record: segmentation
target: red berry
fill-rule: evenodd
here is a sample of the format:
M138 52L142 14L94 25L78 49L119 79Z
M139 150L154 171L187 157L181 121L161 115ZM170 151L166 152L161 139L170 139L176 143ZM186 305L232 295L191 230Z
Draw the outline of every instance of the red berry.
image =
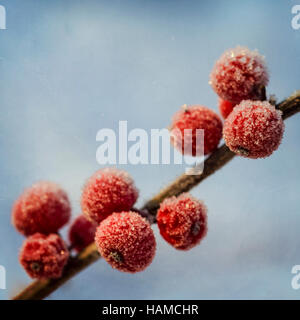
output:
M186 250L190 249L200 243L200 242L205 236L207 232L207 209L203 202L196 199L186 192L177 197L174 196L164 200L161 204L157 214L157 221L160 232L163 238L176 249Z
M226 119L227 117L232 111L234 107L234 106L231 102L224 100L220 98L219 99L219 110L223 118Z
M265 64L264 57L260 55L257 51L250 51L248 48L239 46L235 48L227 50L219 59L214 66L210 76L210 83L215 92L223 99L236 104L248 99L255 100L261 100L262 98L263 89L268 83L268 72Z
M217 114L204 106L196 105L188 107L185 105L183 109L177 112L172 119L171 129L171 142L177 150L178 149L181 153L196 156L197 154L197 129L204 129L204 155L209 154L216 149L222 136L222 122ZM186 130L186 134L184 129L192 129L191 136Z
M268 102L253 101L247 100L248 101L243 101L237 106L234 109L225 121L223 134L226 144L232 151L241 156L256 159L270 156L279 146L281 142L284 130L284 124L281 116L281 112L277 110Z
M56 183L42 181L34 184L29 188L24 191L14 204L12 211L12 222L19 232L26 236L39 232L44 234L55 233L70 220L71 209L68 197L65 191L55 184Z
M61 277L63 269L67 262L69 257L69 253L64 242L59 236L55 234L51 234L47 236L39 233L36 233L25 240L21 249L20 255L19 259L21 264L29 275L31 277L40 279L57 278Z
M155 255L156 245L154 234L147 220L135 212L123 212L121 213L114 213L104 220L97 229L95 240L96 244L101 255L112 267L124 272L136 273L143 270L150 265Z
M94 242L94 239L97 226L96 223L93 222L89 220L83 215L79 215L73 222L69 230L69 239L72 246L76 250L79 252L89 245L90 244Z
M107 168L98 171L88 180L83 190L81 201L82 212L87 215L91 219L99 223L113 212L127 211L131 209L138 197L138 192L131 177L124 171L111 168Z

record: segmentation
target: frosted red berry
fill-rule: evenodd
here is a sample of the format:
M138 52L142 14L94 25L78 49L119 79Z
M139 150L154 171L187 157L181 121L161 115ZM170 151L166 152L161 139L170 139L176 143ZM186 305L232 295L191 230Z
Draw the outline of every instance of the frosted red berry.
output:
M151 264L155 254L156 244L154 234L147 220L139 215L138 213L129 211L131 212L114 213L104 220L97 229L95 239L96 244L101 255L112 267L120 271L133 273L141 271Z
M127 211L131 209L138 197L138 191L134 184L133 180L127 172L111 168L106 168L95 172L87 182L83 189L81 200L81 205L83 213L93 220L99 223L113 212Z
M95 232L96 232L97 224L94 222L89 220L83 215L79 215L73 222L69 230L69 240L71 244L72 248L79 252L89 245L90 244L94 242Z
M162 202L157 214L157 223L161 234L164 239L176 249L186 250L190 249L200 243L200 242L205 236L207 232L207 209L203 202L196 199L186 192L177 197L168 198Z
M234 107L234 104L228 101L224 100L220 98L219 97L218 103L219 101L219 110L223 118L226 119L228 116L232 111Z
M223 133L224 139L226 144L232 151L241 156L256 159L270 156L279 146L281 142L284 130L284 124L281 116L281 112L277 110L267 101L263 102L246 100L237 105L225 121Z
M213 111L203 106L198 105L188 106L184 105L183 108L174 115L170 129L171 131L171 142L174 146L177 149L183 154L195 156L197 155L197 141L197 129L201 129L204 130L204 154L207 155L214 151L217 147L222 136L222 122L219 116ZM191 131L185 131L185 129L191 129Z
M25 240L21 249L19 259L21 264L24 268L30 277L40 279L57 278L61 277L64 267L67 262L69 257L69 253L63 240L56 234L51 234L47 236L39 233L30 236Z
M251 51L247 48L238 46L237 48L226 50L215 64L210 76L210 83L215 92L223 99L236 104L248 99L255 100L262 100L262 98L264 88L268 83L269 78L267 68L265 64L264 57L260 55L257 51Z
M36 183L29 188L27 188L15 202L12 211L12 222L13 224L19 232L26 236L39 232L44 234L55 233L69 221L71 213L71 206L66 192L55 183L42 181Z

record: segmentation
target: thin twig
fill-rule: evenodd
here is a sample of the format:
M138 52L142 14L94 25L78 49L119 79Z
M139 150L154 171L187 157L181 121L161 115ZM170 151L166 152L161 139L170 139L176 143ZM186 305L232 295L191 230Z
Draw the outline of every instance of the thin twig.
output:
M188 175L184 174L179 177L150 200L143 206L142 210L147 210L151 215L155 216L160 203L166 198L175 195L188 191L197 185L215 172L220 169L232 159L234 158L235 154L228 149L226 145L222 145L204 161L204 167L202 175ZM17 300L40 300L45 298L81 271L100 258L99 254L94 243L86 248L75 257L71 257L65 269L61 278L57 279L41 280L35 281L12 299ZM297 91L289 98L276 105L276 108L283 112L283 119L286 119L300 111L300 91Z

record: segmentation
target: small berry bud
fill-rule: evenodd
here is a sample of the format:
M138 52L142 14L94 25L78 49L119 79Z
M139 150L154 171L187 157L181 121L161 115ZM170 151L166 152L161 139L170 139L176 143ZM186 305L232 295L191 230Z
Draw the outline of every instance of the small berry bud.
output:
M114 213L104 220L97 229L95 239L96 244L101 255L112 267L121 271L133 273L141 271L151 264L155 254L156 244L154 234L147 220L135 212L122 212L120 213Z
M224 100L220 98L219 99L219 110L223 118L226 119L227 117L232 111L234 107L234 106L231 102Z
M190 249L200 243L200 242L205 236L207 232L207 209L203 202L196 199L186 192L177 197L172 197L164 200L161 204L157 214L157 221L160 232L163 238L176 249L185 250Z
M94 222L87 219L84 215L79 215L73 222L69 230L69 238L72 248L79 252L81 251L90 244L94 242L95 232L96 232L97 224Z
M39 233L29 236L24 242L20 252L20 262L30 277L40 279L57 278L61 277L63 269L67 262L69 257L69 253L67 248L63 241L59 236L55 234L51 234L47 236Z
M260 100L264 99L265 92L264 89L268 82L269 78L267 69L265 64L264 57L260 55L257 51L251 51L247 48L238 46L237 48L226 50L215 64L210 76L210 83L215 92L223 99L231 102L237 104L244 100L250 99L253 100Z
M51 182L42 182L34 183L34 185L24 191L14 204L12 211L12 222L13 224L19 232L26 236L33 234L37 232L45 234L55 233L68 222L71 214L71 209L68 197L65 191L63 190L57 185Z
M234 109L225 121L223 134L226 145L230 148L230 150L241 156L256 159L270 156L279 146L281 142L284 130L284 124L281 116L281 112L277 110L268 102L253 101L247 100L248 101L243 101L237 106Z
M113 212L127 211L131 209L138 197L138 192L131 177L124 171L111 168L107 168L98 171L88 180L83 190L81 201L82 212L87 215L91 219L99 223Z
M222 122L217 114L204 106L194 105L179 111L174 115L170 129L171 131L171 142L177 150L178 149L182 154L196 156L197 154L197 137L197 129L201 129L204 130L204 155L209 154L216 149L222 136ZM185 129L191 129L191 136L187 130L185 133Z

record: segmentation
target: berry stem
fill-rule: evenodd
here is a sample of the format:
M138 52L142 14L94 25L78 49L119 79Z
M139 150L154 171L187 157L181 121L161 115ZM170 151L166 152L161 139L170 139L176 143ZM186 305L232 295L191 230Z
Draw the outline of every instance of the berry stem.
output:
M221 145L216 151L206 158L204 165L204 172L200 175L186 175L184 174L175 179L172 183L163 189L143 206L142 210L147 210L154 218L161 202L165 199L171 196L177 196L182 193L188 191L221 168L231 160L234 158L235 154L229 150L226 145ZM70 257L67 265L64 270L62 278L56 279L35 281L12 299L14 300L40 300L45 298L65 283L70 279L96 261L100 258L98 251L94 243L87 247L75 257ZM276 108L283 112L282 116L284 120L292 116L300 111L300 90L297 91L287 99L276 105Z
M115 261L115 262L122 263L123 261L123 259L120 253L116 251L112 251L109 255L109 257Z

